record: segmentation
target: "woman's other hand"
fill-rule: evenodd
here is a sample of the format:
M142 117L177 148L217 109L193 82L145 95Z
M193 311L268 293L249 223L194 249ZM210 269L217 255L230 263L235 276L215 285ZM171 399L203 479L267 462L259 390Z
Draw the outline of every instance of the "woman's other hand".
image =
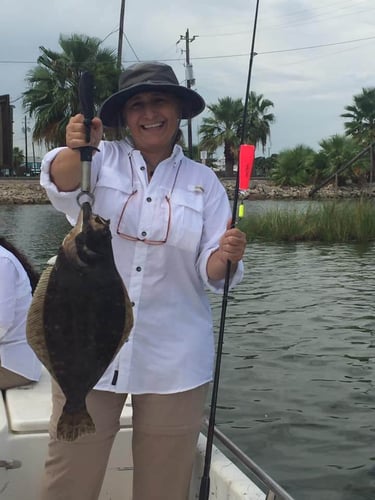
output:
M207 272L210 279L216 281L224 278L226 273L227 265L228 260L232 263L232 273L234 273L237 267L237 263L243 258L246 246L246 235L237 228L231 228L231 220L228 220L227 229L220 239L219 244L219 248L214 252L210 256L207 263Z

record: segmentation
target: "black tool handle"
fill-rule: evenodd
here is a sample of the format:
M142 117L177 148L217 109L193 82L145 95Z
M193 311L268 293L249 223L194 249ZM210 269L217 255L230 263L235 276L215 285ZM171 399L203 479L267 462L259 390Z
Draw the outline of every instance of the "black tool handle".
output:
M84 116L84 122L86 129L86 142L90 142L90 131L91 121L94 116L94 82L93 77L91 73L86 71L82 73L79 83L79 96L81 112Z
M85 130L86 137L85 138L88 144L90 140L91 122L94 116L94 81L93 77L91 73L86 71L82 73L79 83L79 92L80 108L81 112L84 116L84 120ZM81 161L91 161L92 157L92 146L80 148L81 154Z
M85 139L88 144L90 142L91 122L94 116L94 80L92 74L86 71L82 73L79 83L79 90L80 112L84 115L85 135L86 135ZM90 192L90 183L92 152L95 148L89 145L87 146L80 147L80 156L82 167L81 192Z

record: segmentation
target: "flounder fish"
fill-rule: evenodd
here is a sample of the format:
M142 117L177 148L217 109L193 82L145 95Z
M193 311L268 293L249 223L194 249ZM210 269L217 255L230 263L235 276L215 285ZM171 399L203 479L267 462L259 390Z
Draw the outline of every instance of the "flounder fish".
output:
M64 239L60 247L54 264L45 269L35 290L27 321L27 339L33 350L59 385L67 399L57 426L57 439L73 441L83 434L95 432L95 425L87 411L85 399L88 393L98 381L116 354L127 339L133 325L132 307L125 287L115 265L111 242L111 234L108 221L92 213L91 205L86 201L82 206L77 224Z

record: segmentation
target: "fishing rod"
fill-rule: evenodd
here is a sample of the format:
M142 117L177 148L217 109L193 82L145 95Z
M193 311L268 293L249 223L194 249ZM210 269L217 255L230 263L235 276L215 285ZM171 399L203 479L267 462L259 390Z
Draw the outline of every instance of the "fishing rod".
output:
M223 293L216 359L211 401L211 405L206 440L205 462L200 487L199 500L208 500L210 489L210 468L211 464L216 412L220 373L224 336L225 325L231 270L231 261L227 260L227 265ZM235 227L237 215L237 210L240 188L241 166L245 166L246 172L249 178L247 182L249 186L254 156L254 145L249 149L244 147L244 143L246 135L246 128L249 96L251 77L254 55L255 39L258 15L259 0L256 0L256 5L253 30L250 57L244 107L243 112L240 146L232 211L232 216L231 227ZM247 187L241 186L243 189Z

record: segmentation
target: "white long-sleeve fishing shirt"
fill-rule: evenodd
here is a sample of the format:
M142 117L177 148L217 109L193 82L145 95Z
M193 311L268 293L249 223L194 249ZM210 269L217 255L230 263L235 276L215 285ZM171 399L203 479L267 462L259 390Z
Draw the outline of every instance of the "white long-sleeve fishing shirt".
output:
M39 380L41 372L41 364L27 342L26 337L26 320L27 314L32 298L30 281L25 270L17 258L10 252L0 245L0 359L2 367L14 372L34 381Z
M93 211L110 221L115 262L133 303L134 325L130 336L95 388L126 393L173 393L188 390L210 381L212 377L214 350L212 318L206 287L217 293L222 293L224 281L213 282L208 279L206 268L208 258L216 248L231 216L230 205L224 188L211 169L185 157L180 147L176 145L171 156L159 164L149 183L146 165L140 152L133 149L126 141L112 142L103 141L99 146L100 151L93 158L91 170L91 185L95 198ZM53 150L46 155L42 164L41 182L55 208L65 213L72 224L76 221L79 209L76 199L78 192L59 192L49 177L49 165L59 150ZM240 262L231 280L232 287L242 279L244 265ZM157 245L147 244L141 239L167 242ZM132 242L117 234L117 228L122 235L133 238Z

